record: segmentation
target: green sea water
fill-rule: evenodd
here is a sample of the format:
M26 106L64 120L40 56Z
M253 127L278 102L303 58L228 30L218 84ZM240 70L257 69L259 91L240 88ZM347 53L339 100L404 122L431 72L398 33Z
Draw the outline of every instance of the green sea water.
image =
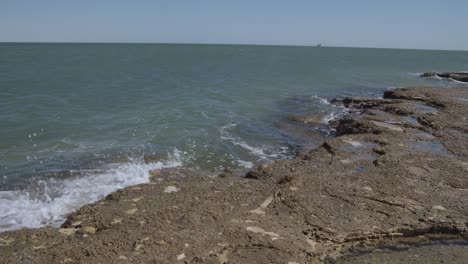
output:
M119 188L148 181L148 169L183 165L211 170L222 168L244 168L282 158L292 158L302 143L285 132L281 123L292 115L322 115L323 125L342 110L327 103L326 99L343 96L381 96L385 89L404 86L425 85L450 87L462 85L456 82L419 78L416 73L428 71L468 71L468 52L311 47L220 45L130 44L31 44L2 43L0 47L0 191L0 227L2 231L26 226L33 227L60 223L64 215L84 204L94 201ZM161 158L149 164L142 164L144 155L155 155ZM327 137L327 132L318 126L314 128Z

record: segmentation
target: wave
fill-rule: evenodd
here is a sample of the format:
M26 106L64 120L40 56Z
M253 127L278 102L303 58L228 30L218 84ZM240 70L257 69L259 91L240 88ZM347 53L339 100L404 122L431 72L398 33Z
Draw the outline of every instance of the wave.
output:
M220 137L221 139L230 141L234 145L239 146L249 151L249 153L265 161L270 161L281 158L288 158L286 153L290 150L286 147L280 147L275 150L271 150L271 147L265 145L258 147L252 146L242 139L234 136L226 130L238 125L234 123L230 123L220 128L219 131L221 135ZM241 166L247 167L246 165L250 166L251 162L247 163L237 162Z
M327 125L332 121L342 118L344 116L349 113L349 109L346 108L346 107L338 105L331 105L331 107L332 107L328 113L321 118L321 123Z
M54 178L38 182L41 187L40 195L33 195L34 191L29 190L13 191L0 191L0 210L2 214L0 217L0 232L24 228L36 228L46 226L51 226L58 227L64 222L66 215L80 208L81 206L95 202L103 198L107 195L119 189L139 184L147 183L151 180L149 171L159 169L181 166L180 151L175 150L167 161L147 164L138 161L120 164L110 164L105 171L98 173L70 179L58 180Z
M421 77L420 76L424 73L421 72L419 73L408 73L408 75L415 76Z
M312 95L312 100L318 100L321 104L326 105L331 105L331 103L326 99L322 97L315 95L313 97Z

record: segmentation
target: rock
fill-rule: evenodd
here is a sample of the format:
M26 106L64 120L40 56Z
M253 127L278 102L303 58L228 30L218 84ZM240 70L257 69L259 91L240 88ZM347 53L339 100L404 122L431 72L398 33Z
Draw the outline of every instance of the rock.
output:
M70 235L75 234L78 230L79 229L71 228L61 228L60 227L59 232L66 235Z
M424 77L437 77L447 79L451 79L457 81L464 82L468 82L468 73L466 72L446 72L440 73L430 72L426 72L422 74L419 76Z
M14 242L16 240L12 238L4 237L6 238L0 238L0 246L7 246ZM60 230L59 231L60 233Z
M180 191L180 188L178 188L174 186L169 186L165 188L164 192L167 193L172 193Z
M179 261L185 259L186 255L183 253L179 255L178 254L177 259Z
M445 211L446 209L446 208L440 205L436 205L432 207L433 209L438 210Z
M91 234L95 234L96 232L97 231L95 227L87 226L83 228L84 233Z
M125 213L131 215L135 214L138 210L137 208L132 208L134 209L130 209L126 211L125 212Z
M145 154L143 158L144 159L144 163L149 164L159 162L162 160L164 160L168 158L164 155L158 154Z
M275 240L279 238L280 237L277 233L271 232L266 231L262 228L254 226L249 226L245 229L248 231L255 233L259 233L263 235L266 235L270 236L272 240Z
M378 129L369 125L368 123L357 120L351 117L346 117L344 118L332 123L332 126L334 126L336 130L337 135L339 136L349 134L362 134L367 133L378 134L382 132Z
M403 132L403 129L399 126L393 124L385 123L387 122L374 121L370 121L374 124L381 127L385 127L386 128L394 131Z

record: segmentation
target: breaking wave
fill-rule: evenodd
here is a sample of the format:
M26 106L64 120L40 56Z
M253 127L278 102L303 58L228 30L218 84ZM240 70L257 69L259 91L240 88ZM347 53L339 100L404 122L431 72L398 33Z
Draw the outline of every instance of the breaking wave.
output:
M95 202L103 198L107 195L119 189L139 184L148 183L150 180L150 171L158 169L181 166L180 152L176 149L173 154L167 161L148 164L137 162L118 164L110 164L106 170L102 172L69 179L59 180L53 178L38 182L40 195L35 194L34 190L6 191L0 191L0 210L2 213L0 217L0 232L24 228L36 228L44 226L53 226L58 227L64 222L66 215L78 209L83 205Z

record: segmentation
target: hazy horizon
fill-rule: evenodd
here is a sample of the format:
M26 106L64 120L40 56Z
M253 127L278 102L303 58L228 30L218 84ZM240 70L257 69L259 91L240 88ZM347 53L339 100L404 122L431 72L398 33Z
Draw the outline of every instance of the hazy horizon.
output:
M70 2L46 0L40 2L27 0L7 0L0 2L0 42L33 43L133 43L156 44L208 44L298 46L314 46L318 44L329 47L411 49L434 50L468 50L468 37L463 32L461 25L468 24L468 16L464 15L468 7L468 2L460 0L451 0L444 2L429 0L378 2L367 0L348 2L338 0L327 2L297 0L290 3L260 0L252 1L221 2L212 0L190 2L179 0L140 1L133 3L122 1L90 1Z
M284 47L309 47L332 48L338 48L361 49L377 49L400 50L410 50L433 51L445 51L464 52L468 52L468 49L464 50L460 49L442 49L420 48L405 48L383 47L376 47L354 46L329 46L318 43L315 45L274 44L268 44L246 43L194 43L186 42L188 43L179 42L181 43L159 42L74 42L52 41L45 41L41 42L33 41L24 41L20 42L16 41L0 41L0 44L125 44L158 45L212 45L253 46L261 46Z

